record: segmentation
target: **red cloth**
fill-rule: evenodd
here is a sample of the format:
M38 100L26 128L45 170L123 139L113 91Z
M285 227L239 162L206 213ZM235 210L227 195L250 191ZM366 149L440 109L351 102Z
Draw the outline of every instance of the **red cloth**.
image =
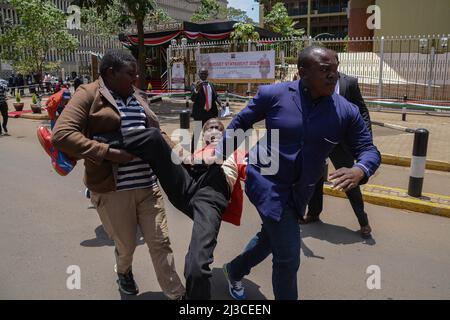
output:
M243 208L243 190L241 184L241 180L245 181L246 177L246 165L244 161L245 156L237 150L234 153L234 157L238 167L238 177L234 185L231 195L230 201L222 216L222 220L229 223L239 226L240 224ZM213 151L212 144L199 150L194 153L194 158L202 157L202 155L206 157L206 153Z
M231 195L231 199L228 205L223 214L222 220L233 224L239 227L240 223L243 209L243 192L241 184L241 180L245 181L246 177L246 165L242 163L241 165L238 161L238 177L232 191ZM236 150L235 157L239 156L238 155Z
M13 118L18 118L24 113L30 113L33 111L31 110L24 110L20 111L16 111L8 112L8 117Z

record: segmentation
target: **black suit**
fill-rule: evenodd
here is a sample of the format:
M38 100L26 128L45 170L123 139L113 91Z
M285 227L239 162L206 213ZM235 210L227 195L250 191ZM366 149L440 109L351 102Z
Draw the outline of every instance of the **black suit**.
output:
M372 134L369 112L364 102L358 85L358 81L356 78L340 73L339 76L339 94L358 107L361 115L370 133ZM338 169L342 167L353 167L354 163L354 159L348 147L343 143L339 143L333 150L329 157L335 168ZM347 196L358 219L360 226L364 226L368 224L368 220L367 215L364 210L364 204L360 188L358 186L345 193ZM313 195L308 205L308 216L318 216L321 212L323 208L323 189L324 179L322 178L317 184Z
M205 106L205 93L203 87L200 88L199 92L195 92L195 84L192 85L191 91L192 95L191 96L191 100L193 101L192 114L193 119L197 121L202 121L202 126L209 119L218 117L218 96L213 84L209 81L212 91L212 98L211 109L208 111L206 111Z

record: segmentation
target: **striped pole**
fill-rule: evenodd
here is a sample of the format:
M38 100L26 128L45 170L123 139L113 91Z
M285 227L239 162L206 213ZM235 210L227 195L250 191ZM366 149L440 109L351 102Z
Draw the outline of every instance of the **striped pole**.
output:
M420 128L415 131L414 139L413 152L412 156L411 165L410 175L408 189L408 195L415 197L419 197L422 195L422 191L425 169L427 148L429 132L427 129Z
M406 106L403 106L402 109L402 121L406 121ZM403 100L404 104L408 103L407 102L407 97L408 96L404 95Z

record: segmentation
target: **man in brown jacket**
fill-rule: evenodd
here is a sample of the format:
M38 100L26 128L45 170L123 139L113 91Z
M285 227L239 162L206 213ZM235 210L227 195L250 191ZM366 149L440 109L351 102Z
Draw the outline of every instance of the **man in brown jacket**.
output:
M126 131L154 127L159 128L159 122L156 116L150 109L147 103L135 90L133 83L137 76L137 66L135 58L128 52L113 49L105 54L100 65L100 78L92 83L80 86L58 119L54 128L52 141L55 147L72 157L84 160L85 169L84 180L86 186L91 192L91 200L95 205L105 230L114 241L119 290L126 294L137 294L139 290L133 277L132 268L133 253L136 247L137 226L139 225L150 252L158 281L165 295L172 299L181 299L185 295L185 290L176 272L173 253L170 244L163 198L155 176L149 164L133 156L125 151L111 148L106 144L92 140L93 135L117 130Z

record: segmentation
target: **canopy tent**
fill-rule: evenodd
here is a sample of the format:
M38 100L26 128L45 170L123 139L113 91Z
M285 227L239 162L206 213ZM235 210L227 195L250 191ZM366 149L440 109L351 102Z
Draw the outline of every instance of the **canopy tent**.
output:
M233 25L238 22L234 21L228 21L199 24L185 21L185 22L172 24L172 30L166 31L159 31L147 32L145 33L144 44L146 46L158 46L166 44L167 45L173 39L181 35L191 40L204 39L212 41L218 41L228 39L233 29ZM126 47L138 45L138 38L136 34L122 34L118 37ZM280 34L276 33L255 26L255 31L259 33L260 38L267 38L280 37Z

